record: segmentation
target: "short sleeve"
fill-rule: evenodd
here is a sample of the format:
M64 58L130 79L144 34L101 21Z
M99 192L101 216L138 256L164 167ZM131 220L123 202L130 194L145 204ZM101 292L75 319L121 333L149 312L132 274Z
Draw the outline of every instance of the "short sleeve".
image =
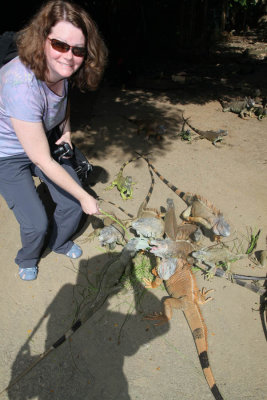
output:
M19 83L8 82L3 86L1 96L2 94L2 101L5 106L5 110L6 116L11 117L25 121L32 122L38 122L42 121L43 111L44 108L43 101L37 81L33 82L29 82Z

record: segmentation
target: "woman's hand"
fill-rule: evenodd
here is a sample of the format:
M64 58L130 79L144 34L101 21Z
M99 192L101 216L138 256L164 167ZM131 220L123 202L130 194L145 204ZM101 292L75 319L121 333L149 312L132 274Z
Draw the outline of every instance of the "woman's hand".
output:
M90 195L86 193L87 195L80 200L81 205L83 212L90 215L97 214L101 214L97 200Z
M71 135L69 131L65 133L63 133L63 135L54 143L57 145L59 145L63 143L68 143L72 150L73 148L71 141Z

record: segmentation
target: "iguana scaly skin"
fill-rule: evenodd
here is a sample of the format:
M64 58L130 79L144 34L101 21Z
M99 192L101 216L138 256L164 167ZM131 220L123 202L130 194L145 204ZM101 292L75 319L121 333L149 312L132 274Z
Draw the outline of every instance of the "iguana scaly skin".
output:
M134 183L133 184L132 177L130 176L123 177L123 171L126 165L140 158L139 156L131 159L125 162L121 167L116 177L113 181L110 186L109 186L104 190L110 190L116 186L117 186L118 189L123 200L131 199L133 196L133 192L132 187Z
M259 119L257 120L262 120L263 118L267 116L267 110L266 106L264 107L254 107L253 110L254 115Z
M226 265L229 276L231 278L231 274L229 264L231 262L233 262L249 256L246 254L238 254L233 252L227 247L225 245L218 247L213 246L211 247L205 248L192 252L192 257L196 260L197 266L199 263L203 263L207 265L210 269L207 274L207 277L212 277L214 274L219 264L222 263Z
M100 230L98 239L99 239L101 246L108 246L109 250L114 250L116 246L116 244L123 245L128 241L125 237L125 232L121 225L113 221L112 222L109 226L106 226Z
M195 132L202 138L204 138L212 142L213 145L216 145L216 143L223 140L223 137L227 136L228 134L227 130L221 130L215 131L211 130L203 131L196 128L191 125L188 121L188 119L186 119L183 117L184 122Z
M172 312L173 308L182 310L190 328L195 342L199 358L202 369L208 384L216 400L224 400L218 389L209 364L208 355L207 328L200 310L199 305L205 303L212 299L206 297L209 291L202 290L202 293L198 288L195 276L191 271L191 267L184 259L177 259L176 262L177 263L175 272L171 277L164 282L168 293L171 297L165 300L163 314L148 315L144 318L151 320L158 321L157 325L158 325L168 322L172 317ZM164 281L158 275L155 281L151 282L145 279L146 287L149 288L156 288ZM169 262L173 263L173 259L169 259Z
M221 103L223 108L223 112L229 112L229 111L239 115L242 119L244 119L246 115L252 116L251 112L255 103L255 101L249 97L249 98L246 97L245 99L240 101L236 100L229 103L225 105L223 101L221 99L220 102Z
M170 258L181 258L186 259L196 248L190 241L186 240L178 240L174 241L169 239L154 239L150 241L150 252L153 253L156 257L165 258L165 259Z
M258 120L262 120L263 118L267 116L267 98L263 98L262 103L262 105L256 105L256 103L252 109L252 110L254 114L258 119Z
M185 223L178 225L176 219L174 203L172 199L168 198L167 201L167 207L166 212L164 217L165 229L165 233L167 237L173 240L191 240L195 242L200 241L202 234L201 229L197 225L189 223Z
M162 176L150 162L147 158L143 157L151 168L162 181L175 193L188 205L188 208L182 213L182 217L187 221L195 223L200 225L204 227L213 233L217 237L223 236L226 237L230 235L230 226L225 220L221 212L210 202L199 195L188 192L184 192L180 190Z
M138 210L136 219L130 222L130 225L135 229L137 234L144 237L155 238L159 238L163 237L165 226L163 219L161 217L161 213L157 209L153 208L147 208L148 203L151 197L155 183L153 173L149 165L148 167L151 178L151 185L149 189L148 193L145 199L141 204Z

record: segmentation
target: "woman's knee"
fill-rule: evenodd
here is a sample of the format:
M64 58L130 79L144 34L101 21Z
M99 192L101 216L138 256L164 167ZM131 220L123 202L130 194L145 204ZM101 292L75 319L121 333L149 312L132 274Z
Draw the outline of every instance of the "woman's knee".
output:
M42 217L35 221L34 225L33 223L33 228L36 233L37 234L41 236L46 234L48 229L48 219L46 215L43 215Z

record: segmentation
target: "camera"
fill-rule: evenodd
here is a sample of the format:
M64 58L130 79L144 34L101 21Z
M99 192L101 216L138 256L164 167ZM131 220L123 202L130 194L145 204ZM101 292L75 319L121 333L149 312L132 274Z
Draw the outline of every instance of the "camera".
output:
M59 162L60 162L63 157L69 158L70 159L74 169L78 176L81 182L85 182L87 178L89 172L93 171L93 167L84 155L74 144L72 150L70 146L68 143L63 142L58 146L57 147L52 153L55 159Z
M73 157L74 153L69 144L64 142L63 142L53 151L53 155L57 157L57 158L59 162L62 157L67 157L69 158Z

